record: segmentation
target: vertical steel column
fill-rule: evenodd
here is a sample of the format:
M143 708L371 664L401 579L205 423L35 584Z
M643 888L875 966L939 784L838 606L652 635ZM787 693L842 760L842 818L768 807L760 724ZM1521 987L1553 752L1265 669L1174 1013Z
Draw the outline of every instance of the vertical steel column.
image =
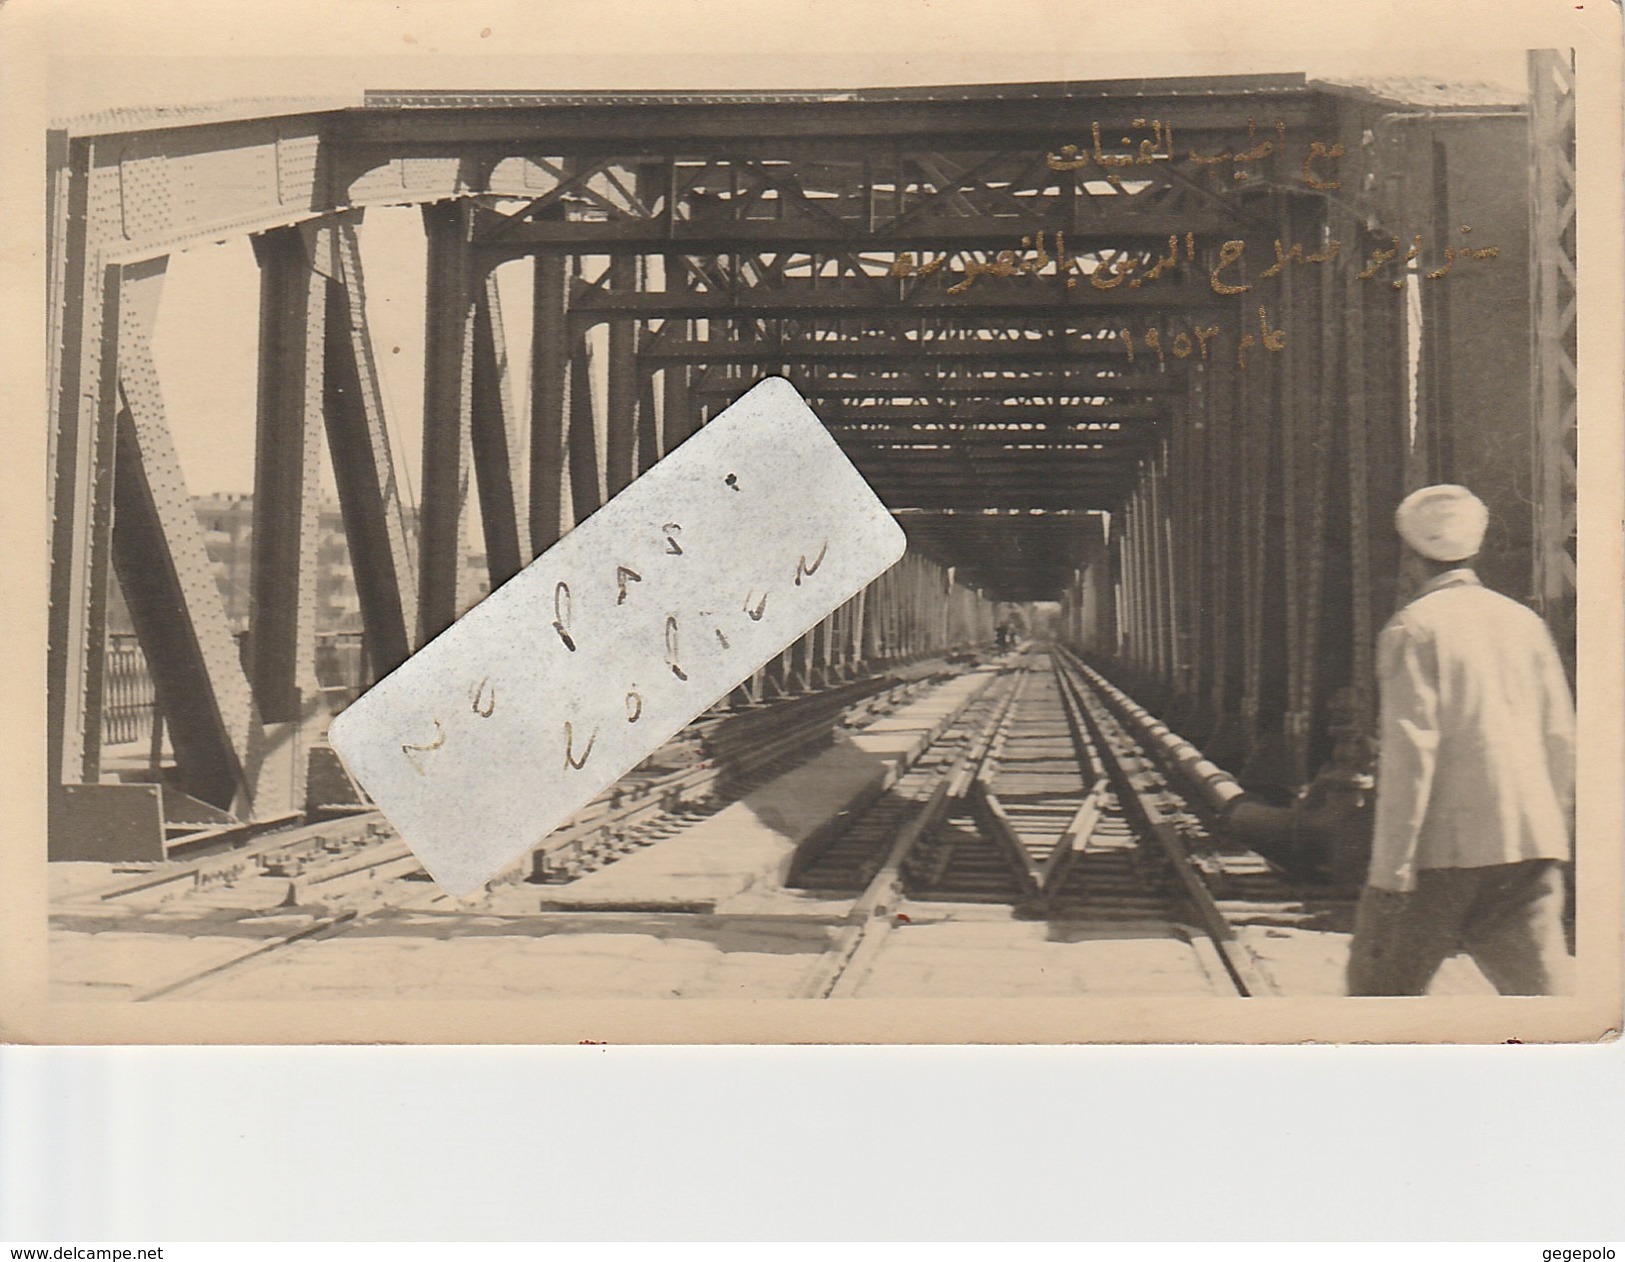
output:
M1137 662L1140 640L1139 630L1141 610L1138 592L1137 561L1133 535L1134 506L1132 496L1123 516L1124 527L1119 555L1121 579L1121 602L1123 633L1127 658L1131 665Z
M887 633L889 574L889 569L877 578L865 591L864 632L866 637L865 660L884 666L890 662L891 648Z
M1161 467L1160 452L1154 452L1147 467L1144 485L1145 518L1143 524L1148 593L1147 600L1150 616L1150 632L1151 674L1160 687L1166 684L1166 643L1167 621L1164 594L1164 578L1160 543Z
M1350 447L1352 518L1359 527L1356 545L1356 672L1355 681L1368 720L1375 700L1374 635L1401 595L1398 586L1401 545L1392 523L1392 511L1404 492L1405 411L1404 406L1405 349L1402 300L1386 285L1370 286L1351 280L1349 288L1361 291L1350 308L1361 329L1356 348L1360 359L1359 386L1351 386ZM1356 368L1351 358L1351 382Z
M1307 670L1302 609L1306 580L1302 535L1305 513L1304 459L1300 431L1309 428L1313 403L1307 388L1315 350L1314 329L1307 317L1306 294L1295 270L1288 267L1279 278L1280 320L1288 339L1280 369L1280 494L1284 509L1282 551L1285 685L1281 721L1285 777L1294 785L1307 781L1307 715L1301 707ZM1311 228L1303 216L1289 214L1287 222L1297 241Z
M901 590L907 554L886 575L886 616L883 624L886 634L885 639L889 660L896 661L904 657L904 629Z
M1139 480L1129 504L1128 528L1129 588L1134 597L1133 611L1134 621L1131 630L1133 650L1129 656L1137 671L1149 672L1152 667L1152 651L1149 646L1152 635L1152 610L1150 606L1150 579L1146 562L1146 470L1142 464Z
M1154 671L1154 613L1151 602L1152 584L1148 562L1148 530L1145 486L1146 476L1142 465L1141 477L1132 500L1128 540L1131 548L1132 566L1132 588L1134 596L1134 664L1138 670L1148 673Z
M1153 556L1156 563L1159 642L1159 671L1163 686L1172 692L1178 689L1179 655L1175 568L1170 531L1171 512L1169 486L1172 477L1169 440L1165 437L1160 442L1151 485L1152 500Z
M820 623L814 625L796 642L800 661L799 677L801 690L810 692L819 686L818 675Z
M1112 592L1111 643L1111 657L1125 659L1128 649L1131 594L1129 590L1126 573L1127 559L1119 524L1120 513L1113 516L1112 535L1108 545L1108 572L1107 582Z
M1129 532L1133 509L1132 495L1112 517L1113 547L1117 591L1118 633L1116 655L1132 665L1135 649L1135 623L1137 612L1134 589L1132 548L1129 541Z
M913 652L916 657L924 657L931 647L929 635L929 620L926 606L928 578L926 572L926 564L923 558L916 556L914 560L909 591L909 606Z
M478 282L472 344L470 434L479 498L490 588L493 592L520 570L530 556L526 525L520 514L521 492L516 485L518 424L512 396L507 350L497 279L493 268Z
M939 651L942 646L943 571L932 562L926 561L921 565L921 598L920 603L923 626L928 652Z
M849 603L850 614L849 629L850 638L848 651L851 675L860 675L866 672L869 645L866 635L867 612L870 587L865 587L858 592Z
M677 363L667 363L661 371L663 425L665 451L671 451L699 428L700 416L691 401L688 378L689 366ZM686 338L687 321L677 321L677 335Z
M669 361L663 368L661 374L664 450L671 451L700 427L700 411L691 398L690 389L692 368L688 365ZM687 292L693 285L685 257L678 253L667 253L663 259L664 285L668 293ZM694 333L694 322L680 318L670 318L662 323L662 332L682 340L692 339ZM675 189L670 197L675 205Z
M1321 659L1325 648L1321 630L1327 615L1329 557L1327 524L1330 515L1334 472L1334 415L1341 421L1339 403L1347 397L1342 367L1342 318L1335 270L1325 265L1318 270L1315 301L1318 308L1317 351L1311 396L1305 402L1314 417L1310 450L1313 485L1305 551L1308 568L1303 605L1303 669L1294 708L1303 718L1306 775L1309 770L1308 752L1322 704L1344 680L1341 671L1334 680ZM1320 230L1328 241L1331 235L1323 223Z
M896 657L900 660L908 660L913 649L911 609L909 595L913 564L913 553L906 553L896 568L896 576L893 590L894 610L894 623L896 630Z
M544 250L534 256L530 394L531 432L529 482L531 555L539 555L559 540L570 524L565 520L565 485L570 472L570 410L572 361L567 305L569 277L567 256L559 250Z
M1368 512L1370 492L1367 455L1368 419L1368 376L1364 293L1350 268L1345 268L1343 291L1349 299L1345 305L1347 362L1347 426L1349 510L1353 644L1352 677L1365 717L1373 716L1371 686L1374 676L1374 623L1372 599L1371 525Z
M314 662L318 568L320 459L323 424L323 379L327 285L314 268L318 254L332 254L332 228L279 228L252 238L261 276L259 367L249 634L252 689L263 720L274 723L298 722L307 706L321 706Z
M1572 51L1536 50L1529 52L1530 120L1531 289L1533 313L1532 447L1535 495L1533 596L1571 669L1575 626L1577 493L1576 362L1576 202L1574 65Z
M98 174L97 141L73 141L53 179L53 275L60 269L64 309L60 325L52 328L56 372L52 441L52 517L47 680L49 773L53 783L97 783L100 773L101 715L106 633L106 610L113 509L113 476L119 404L117 390L118 273L104 264L89 209L91 182L117 179L117 167Z
M1127 505L1123 517L1123 546L1122 553L1125 624L1127 644L1127 655L1130 665L1143 670L1144 616L1138 527L1140 515L1139 492L1138 484Z
M829 619L818 619L806 635L806 645L808 645L808 655L806 667L806 679L809 689L817 689L824 686L827 676L824 659L829 649Z
M784 670L783 679L785 692L790 695L799 695L809 690L808 675L810 632L798 638L788 646L783 655Z
M1209 364L1212 437L1217 457L1212 463L1212 532L1215 543L1210 578L1210 624L1215 631L1211 732L1203 749L1223 766L1244 756L1246 751L1238 705L1244 689L1242 677L1245 572L1244 567L1246 433L1240 401L1240 372L1228 355L1217 355Z
M837 610L821 620L816 629L815 650L815 669L819 686L827 687L837 681L839 674L836 668L835 644L836 640L836 616Z
M657 404L654 381L654 371L641 365L636 366L637 394L637 445L636 468L640 476L660 460L665 454L664 422Z
M927 625L933 649L940 652L949 647L948 626L949 597L947 573L942 567L929 563L925 568L925 599L924 606L928 621Z
M1353 508L1363 527L1365 574L1357 600L1357 614L1363 621L1356 650L1363 666L1355 680L1369 717L1376 697L1372 639L1402 594L1398 585L1401 545L1393 526L1392 510L1404 493L1405 415L1404 399L1406 351L1402 298L1386 285L1355 282L1350 286L1362 290L1355 303L1362 326L1363 385L1357 393L1364 419L1357 436L1351 433L1351 465L1355 464L1353 440L1359 438L1359 494L1362 501Z
M811 691L813 687L813 665L814 661L813 644L816 626L795 640L788 651L788 681L792 692L798 694Z
M467 484L466 460L472 403L472 367L476 301L479 284L469 244L469 202L425 204L422 211L428 243L427 262L424 411L420 539L419 642L431 639L454 622L458 611L458 582L462 566L462 515Z
M905 629L903 595L903 582L906 571L907 553L887 574L886 641L890 660L899 662L905 655Z
M1259 347L1250 357L1241 374L1243 407L1242 416L1245 455L1242 508L1243 586L1243 686L1241 712L1247 755L1251 756L1258 746L1261 729L1261 707L1264 669L1264 635L1267 533L1269 526L1271 451L1273 410L1270 404L1270 355Z
M828 666L831 682L841 682L851 677L851 665L849 657L852 606L850 600L835 608L829 617L829 633Z
M1112 517L1114 576L1117 593L1117 655L1132 665L1135 643L1134 628L1137 614L1133 582L1133 559L1128 537L1129 526L1132 516L1132 495Z
M630 318L615 318L608 322L607 466L608 494L611 498L631 483L637 472L637 445L639 433L638 402L637 321ZM622 253L612 257L610 264L609 289L616 294L634 294L639 286L640 259L635 255Z
M1319 610L1323 569L1324 475L1335 386L1324 329L1330 269L1323 266L1312 276L1301 276L1291 268L1281 277L1282 313L1290 337L1281 370L1285 422L1282 441L1283 487L1288 507L1285 542L1287 676L1283 725L1288 778L1297 785L1308 781L1310 728L1318 676ZM1318 217L1297 216L1293 239L1313 240L1323 227Z
M1221 484L1216 466L1223 457L1223 444L1216 428L1215 383L1207 364L1192 366L1194 398L1191 416L1199 437L1194 456L1193 483L1198 489L1197 506L1192 514L1193 556L1192 601L1193 658L1196 664L1195 693L1189 730L1200 739L1212 730L1216 717L1214 696L1218 681L1216 646L1220 638L1213 595L1220 552L1219 520Z
M918 564L918 556L908 552L903 559L899 574L900 646L904 660L911 660L919 653L918 632L918 623L915 606L915 588Z
M1183 595L1186 623L1187 701L1183 730L1202 731L1211 714L1208 709L1211 679L1208 651L1211 630L1205 622L1209 610L1203 596L1211 556L1211 509L1209 464L1213 458L1207 407L1207 378L1201 368L1190 366L1190 393L1186 398L1180 416L1187 436L1181 459L1185 472L1181 533L1175 543L1184 549L1186 561Z
M355 223L343 219L333 228L337 273L329 285L326 324L324 411L334 479L339 498L363 622L367 660L374 679L384 676L405 660L411 651L411 622L415 614L416 588L409 539L366 314L364 285Z
M1136 509L1134 525L1136 548L1136 565L1140 611L1140 668L1146 675L1157 678L1159 665L1158 609L1156 597L1157 581L1154 565L1154 546L1155 532L1151 504L1150 486L1155 458L1142 467L1141 481L1136 494Z
M1072 633L1072 645L1080 652L1093 655L1101 652L1105 631L1103 624L1103 609L1099 601L1100 583L1100 562L1091 560L1077 573L1073 590L1074 610Z
M922 608L925 618L925 627L931 651L940 652L947 646L947 623L946 570L928 561L923 568Z
M569 375L570 419L568 443L572 508L572 524L580 524L605 501L603 449L597 420L592 380L593 349L586 327L573 331Z
M1168 477L1165 485L1166 501L1161 524L1161 539L1168 562L1168 600L1172 615L1172 670L1170 702L1179 708L1169 716L1177 720L1177 730L1187 730L1185 722L1191 694L1191 636L1188 624L1191 607L1187 588L1191 543L1188 515L1194 506L1190 452L1192 444L1188 412L1188 397L1176 396L1171 401L1168 435L1164 442Z
M1147 468L1143 492L1145 509L1143 528L1145 536L1144 549L1147 589L1147 603L1150 616L1149 638L1150 658L1149 670L1159 689L1166 683L1166 646L1167 634L1164 578L1160 540L1160 500L1159 485L1161 481L1160 452L1154 451ZM1157 699L1160 708L1161 696Z
M860 616L855 632L860 640L858 655L859 660L867 672L884 661L880 620L880 613L883 603L884 583L885 575L881 574L860 593Z

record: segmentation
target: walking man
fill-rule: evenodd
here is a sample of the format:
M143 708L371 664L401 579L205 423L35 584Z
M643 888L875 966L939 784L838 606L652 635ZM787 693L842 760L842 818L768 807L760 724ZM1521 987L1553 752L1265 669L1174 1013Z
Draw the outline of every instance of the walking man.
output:
M1357 914L1348 972L1350 995L1421 995L1446 957L1465 949L1501 994L1540 995L1566 990L1570 964L1563 925L1564 865L1570 857L1574 776L1574 709L1566 678L1547 628L1533 610L1481 586L1473 567L1489 519L1484 503L1462 486L1436 485L1414 492L1399 505L1395 522L1406 547L1406 568L1421 590L1386 626L1379 637L1380 756L1371 865Z

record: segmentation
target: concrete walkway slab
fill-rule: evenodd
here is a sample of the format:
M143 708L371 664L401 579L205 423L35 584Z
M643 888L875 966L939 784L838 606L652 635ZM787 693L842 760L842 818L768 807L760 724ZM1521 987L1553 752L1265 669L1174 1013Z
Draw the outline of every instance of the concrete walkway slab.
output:
M748 889L782 889L797 846L851 803L892 783L944 729L952 716L991 681L996 672L985 668L951 680L857 733L838 735L833 747L678 835L545 894L542 906L549 909L666 909L711 907Z

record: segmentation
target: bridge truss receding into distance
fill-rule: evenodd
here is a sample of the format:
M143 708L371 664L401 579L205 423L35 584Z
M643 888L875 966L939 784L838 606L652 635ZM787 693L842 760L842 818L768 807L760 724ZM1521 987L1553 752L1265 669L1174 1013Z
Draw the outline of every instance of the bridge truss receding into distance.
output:
M314 669L321 449L330 454L375 679L455 619L472 478L491 587L500 584L766 374L792 379L907 530L909 556L747 684L736 703L834 684L887 662L989 640L1002 603L1059 602L1061 636L1252 787L1301 786L1329 761L1355 773L1371 706L1372 640L1397 598L1392 508L1409 488L1440 479L1471 484L1495 517L1483 572L1492 586L1537 603L1563 640L1572 631L1574 502L1574 194L1572 73L1567 55L1531 54L1529 99L1316 82L1294 75L796 93L369 92L359 106L110 116L53 131L50 164L51 607L49 653L51 855L62 858L163 858L166 835L283 821L353 792L322 737L327 717ZM239 235L252 239L261 279L250 627L233 637L167 423L151 340L172 255ZM360 266L370 210L419 205L427 241L421 485L415 522L405 513ZM150 671L173 757L156 777L129 774L106 755L108 608L116 582ZM530 269L530 372L510 372L496 269Z

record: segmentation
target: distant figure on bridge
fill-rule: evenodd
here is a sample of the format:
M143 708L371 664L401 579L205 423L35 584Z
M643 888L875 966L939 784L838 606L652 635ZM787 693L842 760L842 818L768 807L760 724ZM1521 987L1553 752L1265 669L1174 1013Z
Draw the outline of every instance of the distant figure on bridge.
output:
M1570 968L1563 924L1566 861L1570 858L1574 783L1574 708L1568 684L1550 633L1533 610L1482 587L1473 567L1489 518L1484 504L1463 486L1439 485L1418 490L1401 502L1396 525L1407 546L1404 564L1421 589L1389 622L1379 638L1380 750L1373 849L1367 884L1359 904L1348 972L1350 995L1423 995L1443 960L1465 949L1502 994L1561 994Z

